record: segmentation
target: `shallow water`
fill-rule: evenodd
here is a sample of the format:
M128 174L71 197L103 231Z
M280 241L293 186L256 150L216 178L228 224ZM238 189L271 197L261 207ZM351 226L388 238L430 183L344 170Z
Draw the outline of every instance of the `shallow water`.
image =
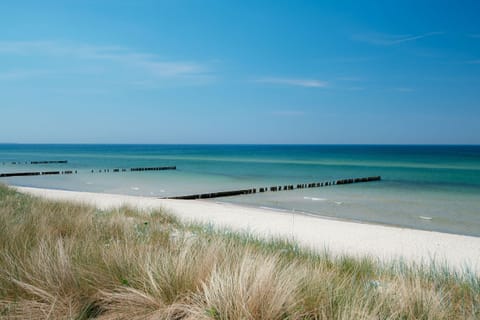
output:
M480 236L480 146L266 146L148 145L0 145L0 173L30 171L65 170L77 170L77 174L69 175L1 178L0 182L15 185L83 191L114 193L161 197L247 188L313 182L344 178L382 175L382 181L357 184L240 196L216 199L245 205L271 207L345 219ZM121 172L113 173L112 168L172 166L178 166L176 171ZM68 160L67 164L31 165L29 161ZM110 172L97 172L108 168ZM22 164L12 164L13 160Z

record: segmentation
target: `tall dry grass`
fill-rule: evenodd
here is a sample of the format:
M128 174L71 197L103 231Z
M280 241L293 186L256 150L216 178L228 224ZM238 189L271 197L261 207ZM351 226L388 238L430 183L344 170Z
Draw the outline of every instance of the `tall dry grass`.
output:
M372 258L333 257L301 250L293 243L278 241L261 241L249 235L242 235L199 225L184 225L171 216L162 212L143 213L127 208L109 211L99 211L92 207L41 200L17 193L0 185L0 319L240 319L476 319L480 317L480 279L474 274L460 275L441 269L423 269L406 265L381 266Z

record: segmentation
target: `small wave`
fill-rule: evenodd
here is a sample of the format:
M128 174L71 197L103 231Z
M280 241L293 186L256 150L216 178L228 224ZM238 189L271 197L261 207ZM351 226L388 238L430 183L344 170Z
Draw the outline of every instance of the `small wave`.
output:
M325 201L328 199L323 198L309 197L302 197L306 200L319 201Z
M290 210L279 208L277 208L265 206L261 206L258 208L268 210L279 211L286 212Z
M141 189L138 187L131 187L131 190L134 190L137 191Z
M335 204L340 205L344 203L340 201L334 201Z
M423 220L431 220L434 218L427 216L419 216L418 218L422 219Z
M92 185L94 183L92 182L86 182L87 185Z

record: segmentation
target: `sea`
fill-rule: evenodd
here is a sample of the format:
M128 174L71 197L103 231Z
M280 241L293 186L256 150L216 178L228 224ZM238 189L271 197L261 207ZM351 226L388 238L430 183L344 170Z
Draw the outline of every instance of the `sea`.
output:
M17 186L134 195L161 198L184 195L251 188L290 185L358 177L381 176L381 181L261 193L211 199L202 201L226 202L246 206L267 208L297 214L302 214L367 223L379 224L475 236L480 236L480 146L434 145L130 145L0 144L0 173L50 171L72 171L73 174L8 177L0 178L0 183ZM176 166L176 170L150 171L130 171L130 168ZM67 161L67 163L49 163L31 164L36 161Z

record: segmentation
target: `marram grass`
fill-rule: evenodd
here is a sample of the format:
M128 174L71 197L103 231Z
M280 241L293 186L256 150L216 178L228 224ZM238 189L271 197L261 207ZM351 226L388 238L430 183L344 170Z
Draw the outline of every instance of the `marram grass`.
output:
M400 264L382 265L372 258L333 257L325 253L315 253L299 249L294 243L278 240L262 241L250 235L243 235L225 230L216 230L208 226L182 224L172 216L162 212L145 213L126 208L108 211L99 211L92 207L43 200L20 194L0 185L0 319L275 319L480 319L480 279L472 273L460 275L442 268L425 268Z

